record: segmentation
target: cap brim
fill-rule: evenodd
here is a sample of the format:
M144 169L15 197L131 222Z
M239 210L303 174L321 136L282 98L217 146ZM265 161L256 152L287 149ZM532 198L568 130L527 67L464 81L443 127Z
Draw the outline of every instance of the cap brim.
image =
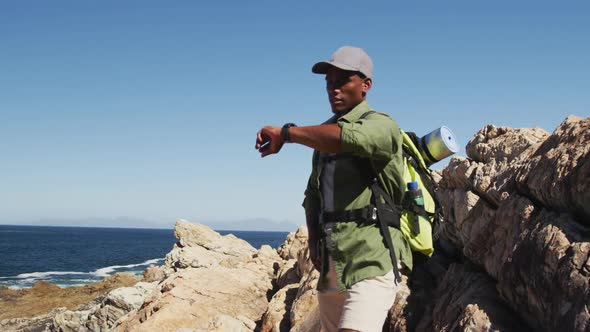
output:
M358 68L355 68L351 66L335 62L329 61L331 62L319 62L315 64L312 68L312 72L318 74L327 74L328 71L330 67L337 67L337 68L349 71L358 71Z

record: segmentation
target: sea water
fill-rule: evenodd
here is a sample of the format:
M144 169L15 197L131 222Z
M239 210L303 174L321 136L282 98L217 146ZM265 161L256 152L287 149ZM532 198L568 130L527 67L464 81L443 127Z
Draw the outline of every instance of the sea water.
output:
M78 286L98 281L117 272L129 272L140 275L148 266L162 265L165 256L172 248L176 240L171 229L140 229L118 228L28 226L0 225L0 286L6 285L12 289L30 287L36 282L43 280L63 287ZM223 235L230 233L248 242L257 249L265 243L275 248L284 242L288 233L282 232L235 231L218 231Z

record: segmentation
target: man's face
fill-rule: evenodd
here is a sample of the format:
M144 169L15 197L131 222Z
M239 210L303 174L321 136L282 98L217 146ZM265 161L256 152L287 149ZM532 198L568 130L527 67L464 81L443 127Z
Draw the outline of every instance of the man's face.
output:
M326 74L326 87L331 107L334 113L348 112L349 111L360 103L365 100L365 95L371 86L371 80L366 78L364 79L360 77L358 73L344 70L335 67L331 67Z

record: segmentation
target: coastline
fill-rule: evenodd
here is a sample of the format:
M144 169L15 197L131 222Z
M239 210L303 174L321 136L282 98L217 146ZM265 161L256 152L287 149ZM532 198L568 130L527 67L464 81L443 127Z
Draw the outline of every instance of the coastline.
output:
M164 257L174 246L176 240L173 235L173 229L164 230L144 229L38 226L14 226L0 225L0 256L9 257L0 264L0 287L5 285L12 289L31 288L37 281L44 281L63 288L67 287L80 286L99 281L108 276L118 272L130 272L140 276L146 268L164 264ZM257 247L266 244L276 248L283 242L288 233L284 232L236 231L227 230L218 232L225 235L230 233L249 242L252 246Z
M43 281L35 282L31 288L11 289L4 285L0 289L0 320L18 318L28 318L47 313L54 309L64 307L70 310L79 309L90 302L116 288L132 286L138 282L143 280L143 276L137 276L131 273L115 273L114 275L108 276L99 281L80 286L67 287L63 288L53 284Z
M90 272L60 271L51 271L24 273L14 276L0 277L0 288L6 287L12 290L30 289L39 282L43 282L63 288L80 287L93 284L104 280L109 277L113 276L118 273L128 273L137 276L141 276L147 268L163 264L164 258L154 258L141 263L122 265L114 265L100 268Z

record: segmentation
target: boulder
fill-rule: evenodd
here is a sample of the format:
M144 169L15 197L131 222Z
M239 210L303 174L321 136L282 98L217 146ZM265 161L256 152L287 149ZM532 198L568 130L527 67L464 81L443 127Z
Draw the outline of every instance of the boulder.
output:
M159 296L158 287L155 283L139 282L135 286L118 288L110 292L98 303L93 306L89 306L84 310L66 310L55 315L54 320L53 329L66 332L69 331L106 331L113 327L119 319L130 312L138 310L144 303L158 297Z
M583 119L575 116L570 116L544 141L528 159L516 175L516 182L519 190L533 201L548 209L572 214L578 222L590 226L590 165L590 118Z
M258 251L244 241L232 235L223 236L203 225L189 223L181 219L176 225L175 234L179 240L172 250L166 257L167 278L158 284L159 296L144 303L139 310L133 311L121 318L114 327L113 331L143 331L148 330L161 331L175 331L179 329L202 331L254 330L268 306L270 298L274 291L273 284L280 258L275 250L268 246L262 246Z
M298 253L307 246L308 236L307 228L305 226L301 226L295 232L291 232L287 237L286 241L277 249L277 251L280 257L285 260L294 259L296 258Z
M146 268L143 273L143 280L146 282L158 282L166 278L165 270L163 267L157 266L152 266L147 268Z
M196 223L191 223L185 220L178 220L175 225L174 232L175 237L179 240L177 244L180 248L187 247L202 247L213 252L245 259L250 258L257 250L244 240L238 238L232 234L223 236L204 225Z
M290 313L292 304L296 297L299 286L298 282L297 283L289 284L279 289L279 291L275 293L270 302L267 311L263 314L261 332L288 332L291 328Z
M145 305L137 312L122 319L114 329L116 331L168 331L183 328L191 328L207 330L216 319L217 315L221 314L233 317L243 316L251 321L259 321L268 306L267 294L272 288L271 278L264 273L259 273L256 269L240 268L229 268L218 266L213 268L186 269L179 271L164 281L161 285L161 297Z

